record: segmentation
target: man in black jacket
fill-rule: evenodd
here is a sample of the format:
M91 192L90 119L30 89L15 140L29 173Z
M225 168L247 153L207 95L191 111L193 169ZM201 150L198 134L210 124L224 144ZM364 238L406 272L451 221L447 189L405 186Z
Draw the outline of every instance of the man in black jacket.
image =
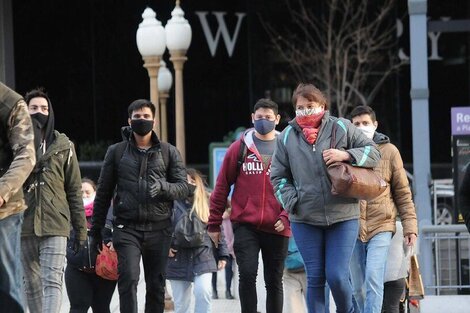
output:
M98 245L101 243L100 230L104 226L107 210L114 194L114 220L113 243L118 255L118 289L120 297L120 312L137 313L137 288L140 272L139 262L142 256L147 289L145 312L164 312L164 302L165 271L172 233L171 219L173 200L187 198L189 191L184 164L176 148L168 143L160 142L156 134L152 130L154 126L155 107L149 100L135 100L128 108L129 117L128 122L130 126L122 129L124 141L110 146L106 154L98 183L97 193L95 198L91 234Z

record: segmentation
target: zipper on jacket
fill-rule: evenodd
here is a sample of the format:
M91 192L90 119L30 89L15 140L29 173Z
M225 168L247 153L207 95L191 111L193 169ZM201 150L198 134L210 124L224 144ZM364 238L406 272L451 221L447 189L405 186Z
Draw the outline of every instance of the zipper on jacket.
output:
M312 146L312 151L315 152L316 151L316 147L314 143Z

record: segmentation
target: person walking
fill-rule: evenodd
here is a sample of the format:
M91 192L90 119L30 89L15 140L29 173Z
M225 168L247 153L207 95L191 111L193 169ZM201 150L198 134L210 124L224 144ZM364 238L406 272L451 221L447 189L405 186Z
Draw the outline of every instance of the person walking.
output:
M201 246L191 247L183 247L178 245L178 242L173 242L169 252L169 258L167 266L167 278L170 282L173 293L175 313L190 313L191 286L194 285L195 308L194 313L210 313L212 310L212 283L211 285L212 273L225 267L229 254L224 240L221 241L216 249L206 231L203 236L203 241ZM194 189L194 194L184 200L175 201L175 208L173 214L173 223L174 227L186 211L190 213L193 219L197 218L205 224L207 223L209 214L209 201L202 175L196 169L187 169L189 183Z
M377 144L382 157L374 170L387 182L387 189L375 199L368 201L361 201L360 210L360 229L350 266L351 280L353 287L356 313L380 313L382 308L384 279L388 251L396 226L396 217L398 213L404 229L402 238L408 246L412 247L416 240L418 231L416 213L408 180L399 151L390 141L388 137L376 131L378 124L374 110L368 106L356 106L351 113L351 119L353 124Z
M24 270L25 291L27 298L30 313L45 312L49 313L60 312L67 239L70 233L71 225L76 234L72 249L77 252L86 239L86 223L81 194L81 176L74 145L65 134L59 132L54 129L55 119L50 99L43 89L33 89L24 96L32 119L37 162L33 171L25 183L25 200L28 207L25 212L22 230L22 254L21 259Z
M285 266L283 278L284 284L284 313L307 313L306 301L307 287L307 279L304 262L293 237L289 237L288 254L285 262Z
M137 296L137 289L140 273L140 260L143 259L146 288L145 312L160 313L164 311L165 285L165 273L172 233L171 219L173 200L185 199L189 192L184 164L179 153L175 147L165 142L161 142L154 131L155 105L148 100L140 99L132 102L128 108L128 126L122 128L123 141L108 148L98 182L90 233L96 248L100 247L102 240L101 233L111 201L114 195L113 209L114 213L113 244L118 256L118 287L121 312L138 313Z
M269 178L271 170L271 160L274 150L277 133L275 129L280 119L277 104L269 99L259 99L255 105L251 116L255 129L247 129L240 139L231 144L227 151L210 200L210 213L208 225L209 234L214 243L218 245L221 234L222 217L226 207L227 199L232 185L234 185L233 193L231 198L232 210L230 217L233 226L234 238L234 249L236 260L239 270L239 294L242 313L256 313L257 305L256 276L257 278L259 253L263 254L264 276L267 296L266 303L266 313L282 313L283 301L283 292L282 277L284 266L284 260L287 254L288 239L291 234L290 227L286 213L275 198Z
M0 82L0 190L0 303L2 307L2 312L9 313L21 313L25 311L22 283L22 270L20 260L20 237L24 211L26 207L23 195L23 184L32 171L36 161L34 146L34 136L31 119L28 112L26 103L21 96Z
M359 205L357 199L331 195L331 184L326 167L335 162L346 162L362 167L374 168L381 156L373 141L369 139L348 120L331 116L328 110L328 103L323 93L312 84L299 84L293 93L292 101L297 115L277 138L275 151L271 167L271 181L278 200L288 213L294 237L305 264L307 275L307 306L310 313L325 313L325 281L327 281L335 301L338 312L353 313L352 290L349 280L349 264L358 232ZM336 142L334 147L329 147L334 123L336 127Z
M83 247L76 253L73 249L73 244L76 233L72 230L67 248L67 264L64 277L68 296L70 304L70 313L87 313L91 306L93 313L110 313L110 304L117 282L105 279L99 276L95 273L96 251L89 246ZM93 203L96 193L96 184L91 180L87 178L82 178L82 196L87 223L87 227L90 228L93 211ZM105 244L109 246L111 250L115 250L112 246L112 226L108 222L102 233Z

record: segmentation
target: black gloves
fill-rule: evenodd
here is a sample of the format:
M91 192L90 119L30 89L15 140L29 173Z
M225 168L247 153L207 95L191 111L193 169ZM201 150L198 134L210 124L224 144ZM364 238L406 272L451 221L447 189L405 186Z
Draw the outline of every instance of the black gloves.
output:
M101 229L95 229L89 231L90 245L90 249L95 250L98 252L101 251L102 245L102 238Z
M70 243L70 247L75 255L76 254L80 251L80 248L84 246L85 241L81 241L77 238L74 238L72 242Z
M162 192L163 188L163 184L165 181L165 179L163 178L158 178L155 173L153 173L149 175L149 196L152 198L154 198L158 196Z

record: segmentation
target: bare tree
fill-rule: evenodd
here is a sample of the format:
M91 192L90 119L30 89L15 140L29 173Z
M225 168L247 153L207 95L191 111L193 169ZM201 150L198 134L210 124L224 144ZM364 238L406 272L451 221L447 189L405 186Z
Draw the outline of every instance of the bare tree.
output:
M359 105L370 105L376 96L387 77L403 64L398 60L394 46L396 42L394 37L395 27L393 12L397 1L393 0L370 1L366 0L327 0L322 2L324 7L320 10L316 9L321 1L315 1L315 7L307 6L303 0L285 0L289 15L294 27L290 29L279 29L269 22L262 18L262 23L271 38L272 44L282 57L290 66L296 78L300 81L313 82L325 91L338 115L343 116L348 113L350 108Z

